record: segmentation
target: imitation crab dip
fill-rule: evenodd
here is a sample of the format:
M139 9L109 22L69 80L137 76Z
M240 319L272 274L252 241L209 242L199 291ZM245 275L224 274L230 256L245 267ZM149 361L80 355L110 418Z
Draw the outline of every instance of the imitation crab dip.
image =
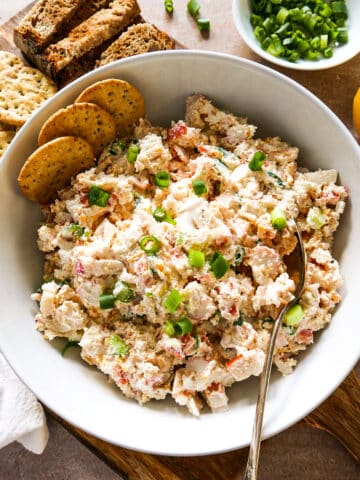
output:
M331 247L347 195L345 188L336 184L336 170L311 171L297 166L298 148L285 143L279 138L254 139L256 128L244 119L219 110L205 96L193 95L187 99L185 121L181 120L167 128L158 128L143 119L136 125L132 139L119 139L105 148L96 167L76 176L69 187L60 191L56 200L43 208L45 219L38 232L38 246L45 253L44 284L32 298L40 303L40 311L36 317L36 328L48 339L63 337L80 345L82 359L96 366L118 386L126 397L135 399L141 404L153 399L163 399L168 396L197 416L205 403L214 411L227 409L226 387L261 373L272 323L281 308L293 298L296 280L288 268L290 255L296 247L295 220L301 230L308 259L306 285L300 300L288 313L277 339L274 362L283 375L291 373L298 354L313 342L313 333L329 323L332 311L340 299L341 278L337 261L332 257Z

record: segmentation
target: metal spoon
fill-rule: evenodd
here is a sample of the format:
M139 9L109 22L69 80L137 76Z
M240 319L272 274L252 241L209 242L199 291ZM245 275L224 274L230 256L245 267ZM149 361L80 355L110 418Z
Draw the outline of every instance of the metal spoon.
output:
M295 233L298 241L299 259L299 271L300 277L296 289L293 300L283 307L274 323L267 349L263 371L260 377L260 383L255 416L249 453L245 472L243 476L243 480L257 480L258 476L258 468L260 448L265 404L267 396L274 351L276 340L281 325L282 325L284 316L289 309L298 302L304 287L306 271L306 255L300 232L295 221L296 232Z

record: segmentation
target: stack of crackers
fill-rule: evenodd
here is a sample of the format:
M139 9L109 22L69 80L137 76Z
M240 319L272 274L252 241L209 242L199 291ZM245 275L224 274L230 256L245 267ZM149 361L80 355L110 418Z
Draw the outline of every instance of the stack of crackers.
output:
M52 96L57 90L56 84L42 73L38 70L25 65L23 61L18 57L8 52L0 51L0 158L12 140L16 133L17 129L21 127L35 110L46 100Z
M28 199L43 204L47 204L55 198L59 190L67 186L73 177L82 171L95 166L96 162L105 146L112 143L118 137L126 141L131 133L137 121L145 115L145 102L140 92L132 85L125 81L117 79L108 79L94 84L84 90L72 104L55 112L43 125L38 136L38 148L32 153L23 166L18 177L18 182L21 190Z

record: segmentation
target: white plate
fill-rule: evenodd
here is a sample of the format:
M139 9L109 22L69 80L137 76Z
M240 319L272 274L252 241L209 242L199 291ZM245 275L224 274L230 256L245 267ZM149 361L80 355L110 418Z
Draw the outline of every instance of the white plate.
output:
M241 115L247 115L252 123L260 126L258 134L278 134L301 148L300 163L315 168L338 168L343 185L350 187L351 198L336 238L336 255L340 260L345 283L342 293L344 298L329 328L316 337L316 342L303 357L293 375L283 378L276 374L272 378L265 418L265 436L269 437L283 430L306 415L326 398L338 386L354 365L360 353L358 313L360 309L360 282L355 278L359 265L360 223L358 219L360 208L360 177L359 148L345 127L330 110L308 91L284 76L252 62L220 54L189 51L158 52L129 58L94 71L65 88L46 104L21 130L1 162L0 189L1 193L0 212L1 235L0 268L0 347L20 377L48 407L74 425L100 438L128 448L168 455L197 455L215 453L246 446L249 442L256 398L257 378L246 381L230 389L230 409L225 413L213 414L206 412L197 420L170 401L151 402L142 407L124 398L118 389L108 384L104 375L80 361L74 349L63 358L54 344L45 341L34 328L34 317L37 307L29 298L41 281L42 259L36 247L36 231L40 217L38 206L26 200L18 191L16 178L25 158L35 149L38 130L51 113L73 101L84 88L96 81L111 77L122 78L134 83L144 95L149 118L155 123L168 124L170 120L183 118L186 96L201 91L219 105Z
M334 49L334 56L328 59L321 59L316 61L300 60L294 63L288 61L271 55L262 49L253 32L253 29L250 23L251 5L250 0L233 0L233 4L232 9L234 22L239 33L247 45L257 54L270 62L287 68L301 70L319 70L331 68L341 64L351 59L360 52L360 0L346 0L349 16L346 26L348 30L349 38L349 43Z

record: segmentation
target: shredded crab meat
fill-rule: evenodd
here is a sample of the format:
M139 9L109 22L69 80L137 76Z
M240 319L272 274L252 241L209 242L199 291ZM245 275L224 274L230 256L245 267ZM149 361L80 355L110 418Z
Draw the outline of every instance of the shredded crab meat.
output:
M57 336L79 341L82 359L98 368L116 384L125 396L142 404L152 399L160 400L170 396L180 406L184 406L197 417L205 405L215 412L228 408L227 390L231 385L261 373L272 323L281 308L293 298L296 281L288 267L288 257L296 246L293 218L302 232L308 259L306 283L300 302L303 314L298 324L291 328L282 328L277 339L274 360L282 374L290 374L296 363L297 354L314 341L314 333L329 323L333 311L340 299L341 278L337 261L332 257L331 246L347 196L345 188L336 184L337 172L333 170L310 172L297 166L298 148L287 144L278 137L262 139L254 138L256 128L244 118L222 111L201 94L188 97L185 119L174 122L167 128L153 127L148 120L140 120L133 133L132 143L137 145L139 151L133 164L127 160L128 139L120 139L105 148L96 167L78 175L69 187L59 192L57 200L44 208L45 220L38 233L38 246L45 253L44 284L32 297L40 304L35 326L48 340ZM282 231L273 227L271 213L277 207L284 211L287 221ZM249 162L259 149L267 156L264 167L256 172L249 168ZM105 193L107 200L103 205L90 203L88 193L93 185ZM165 172L165 185L155 183L158 172ZM320 216L309 224L309 211ZM204 186L196 192L195 184ZM213 266L216 258L221 265ZM156 211L164 216L156 218Z

